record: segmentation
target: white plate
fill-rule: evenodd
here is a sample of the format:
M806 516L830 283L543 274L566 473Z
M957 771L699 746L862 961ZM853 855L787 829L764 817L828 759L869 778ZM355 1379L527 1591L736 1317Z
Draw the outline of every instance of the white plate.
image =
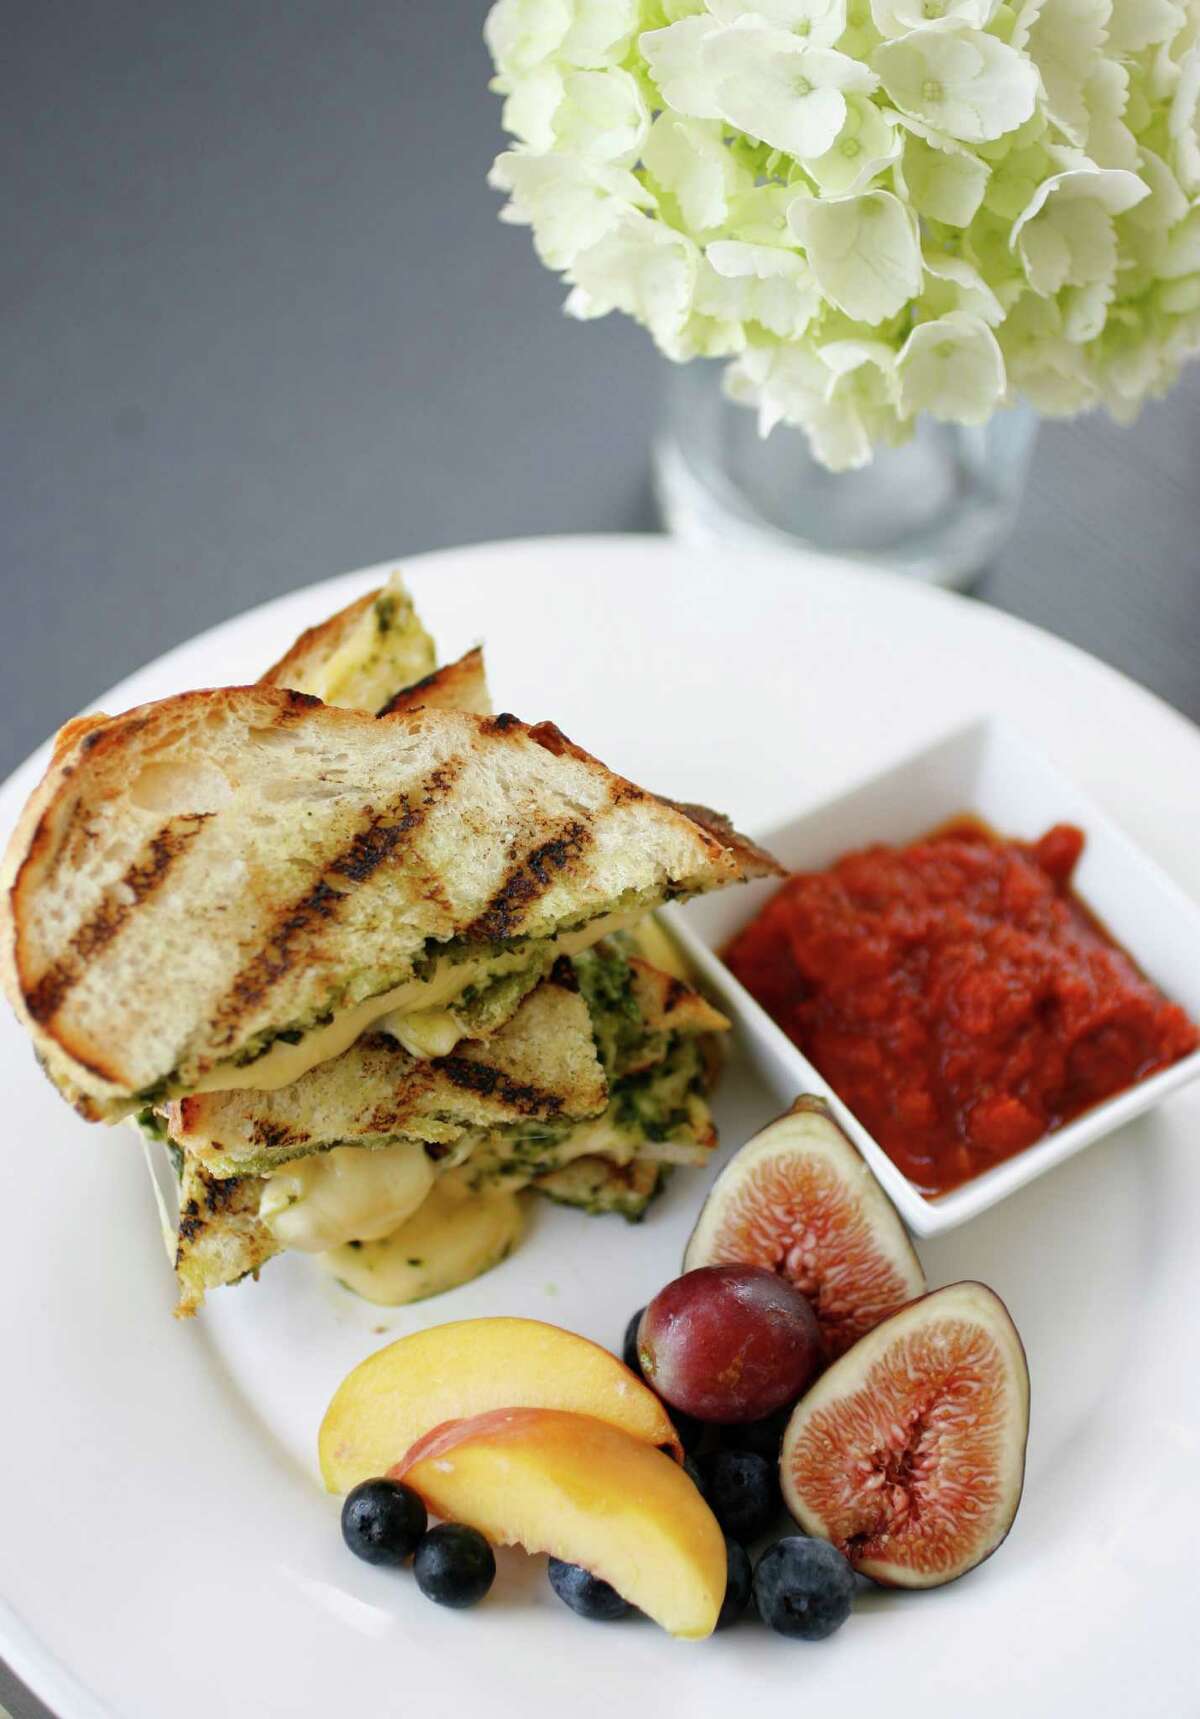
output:
M1194 1317L1196 1228L1200 1218L1200 1094L1194 1086L953 1234L920 1244L932 1283L978 1275L1005 1297L1028 1345L1034 1419L1024 1505L1008 1544L980 1571L939 1593L864 1593L848 1626L824 1645L789 1644L748 1625L700 1646L672 1642L645 1624L607 1629L574 1619L549 1596L540 1561L506 1553L494 1596L475 1614L437 1611L408 1580L355 1564L339 1543L336 1504L315 1486L313 1440L325 1401L345 1369L384 1337L475 1311L538 1314L616 1344L627 1316L675 1269L705 1178L682 1174L642 1228L546 1209L525 1246L498 1271L440 1301L389 1314L352 1301L299 1258L272 1263L259 1285L217 1293L199 1321L175 1324L150 1189L128 1135L77 1123L36 1071L26 1043L4 1011L0 1055L6 1139L0 1157L0 1284L7 1342L0 1448L1 1651L62 1718L193 1719L393 1713L595 1719L646 1710L715 1719L759 1712L879 1712L906 1719L1009 1719L1017 1713L1151 1718L1196 1712L1193 1524L1200 1512L1200 1321ZM707 557L653 538L501 544L412 562L412 588L447 657L484 635L499 702L530 718L546 716L636 780L723 808L760 830L989 709L1015 718L1192 896L1200 892L1200 735L1160 703L1069 647L979 605L864 572L806 569L786 559ZM365 572L294 594L197 639L115 689L111 708L192 685L253 678L293 634L371 583ZM730 1147L767 1118L772 1097L735 1063L717 1111ZM23 767L0 797L5 831L42 761Z
M971 722L822 804L755 834L791 871L812 871L874 841L905 844L969 811L1005 834L1033 842L1056 823L1070 823L1086 831L1086 846L1073 880L1086 904L1166 995L1200 1021L1200 908L1114 822L1007 721L991 716ZM670 912L681 942L719 1001L737 1019L752 1069L786 1106L800 1089L824 1095L915 1236L939 1235L973 1218L1200 1076L1200 1049L1100 1104L1037 1143L941 1197L927 1197L906 1177L837 1094L721 961L717 952L757 913L779 885L764 879L741 890L721 892Z

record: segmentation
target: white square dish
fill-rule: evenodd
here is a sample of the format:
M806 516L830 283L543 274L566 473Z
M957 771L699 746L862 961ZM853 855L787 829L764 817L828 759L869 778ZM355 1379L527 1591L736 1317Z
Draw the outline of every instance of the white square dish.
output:
M1017 729L990 716L969 724L837 797L761 834L761 843L792 871L822 869L844 853L877 842L906 844L959 814L974 813L1005 836L1034 840L1056 823L1076 824L1087 839L1073 882L1080 897L1162 992L1200 1021L1200 908ZM708 986L737 1021L755 1069L785 1105L805 1090L824 1095L913 1232L924 1237L948 1230L977 1215L1200 1075L1200 1050L1117 1095L948 1194L928 1198L912 1184L788 1037L729 971L717 953L779 887L769 879L670 910L670 925Z

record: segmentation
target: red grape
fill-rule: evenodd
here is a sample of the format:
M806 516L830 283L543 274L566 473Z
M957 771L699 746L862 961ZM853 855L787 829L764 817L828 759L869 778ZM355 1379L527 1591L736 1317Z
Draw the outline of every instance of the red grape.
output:
M646 1382L671 1406L702 1421L730 1424L759 1420L799 1397L823 1360L819 1328L812 1308L798 1289L766 1268L731 1264L702 1267L685 1274L662 1289L645 1310L638 1331L638 1356Z

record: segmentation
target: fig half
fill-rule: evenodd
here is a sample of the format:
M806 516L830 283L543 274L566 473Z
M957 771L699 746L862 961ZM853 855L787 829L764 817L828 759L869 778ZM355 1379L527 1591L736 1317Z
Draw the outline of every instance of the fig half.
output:
M714 1183L685 1251L684 1272L710 1264L741 1263L764 1266L789 1279L806 1296L816 1313L828 1357L834 1359L885 1318L926 1290L924 1273L900 1219L867 1166L820 1098L802 1095L789 1110L739 1149Z
M926 1295L874 1329L829 1369L799 1403L785 1432L780 1459L781 1486L788 1508L805 1532L832 1542L861 1573L884 1585L926 1589L952 1581L988 1558L1005 1538L1015 1517L1022 1490L1029 1417L1029 1377L1021 1340L1003 1302L985 1285L965 1281Z

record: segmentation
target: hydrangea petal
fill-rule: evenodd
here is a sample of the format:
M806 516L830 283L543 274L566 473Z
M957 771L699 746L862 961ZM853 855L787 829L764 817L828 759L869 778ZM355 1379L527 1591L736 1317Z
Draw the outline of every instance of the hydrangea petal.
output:
M795 242L789 219L789 212L793 204L807 199L809 192L797 185L759 185L740 193L732 200L729 213L728 228L748 244L792 248Z
M1062 295L1063 325L1065 338L1075 345L1085 345L1099 337L1105 326L1109 306L1113 297L1113 286L1106 280L1096 280L1084 285L1066 288Z
M893 193L874 191L850 198L796 202L789 211L789 220L807 255L824 297L854 319L873 326L898 312L906 301L920 292L922 272L916 225L911 214Z
M661 29L643 33L639 40L639 49L666 104L677 112L688 117L718 119L723 117L716 99L714 76L702 61L701 52L704 42L723 28L718 20L709 15L686 17Z
M987 33L963 27L930 27L879 45L871 61L896 107L950 136L969 143L998 138L1018 127L1033 114L1039 88L1036 68L1018 52Z
M730 284L717 275L702 254L697 263L690 314L680 333L677 357L682 359L697 356L709 358L734 356L745 351L748 339L741 306Z
M730 198L749 188L751 176L739 166L730 151L724 146L721 122L688 119L664 110L653 122L643 153L644 162L657 185L675 196L686 227L697 234L720 226L727 220Z
M1135 54L1151 45L1172 40L1185 23L1185 11L1173 0L1112 0L1112 9L1107 32L1107 51L1112 54Z
M1163 277L1168 280L1181 278L1200 271L1200 205L1196 205L1189 213L1169 234L1162 270Z
M901 408L906 416L925 410L938 420L970 425L984 424L1005 394L1006 372L1001 350L990 328L977 318L954 314L916 326L909 335L897 358L896 369L900 391Z
M543 63L558 51L572 22L572 6L569 0L496 0L485 18L484 36L501 78L520 78Z
M602 239L576 256L568 273L574 287L565 307L569 315L588 320L619 310L646 326L667 356L681 356L681 337L690 312L699 257L698 249L683 235L637 211L626 210Z
M1082 144L1087 136L1088 112L1084 96L1085 87L1101 55L1110 9L1110 0L1035 0L1035 7L1028 16L1025 48L1041 75L1049 113L1073 143Z
M748 13L777 28L789 31L813 47L833 47L846 29L846 0L707 0L708 11L725 23L733 23Z
M925 279L920 308L926 320L931 320L954 313L965 314L995 328L1003 322L1005 313L1002 304L978 270L964 258L925 248L923 255Z
M853 93L846 98L847 110L843 125L833 145L824 155L806 160L805 170L827 196L851 195L865 189L883 168L897 160L901 147L900 135L885 112L867 97Z
M559 49L563 58L573 65L582 68L597 68L618 65L625 56L638 20L638 0L572 0L572 20Z
M1055 294L1065 285L1079 286L1113 279L1117 262L1116 238L1111 217L1132 208L1149 194L1149 188L1138 176L1123 170L1085 168L1071 169L1043 181L1013 228L1010 243L1021 257L1029 283L1040 294Z
M622 69L603 70L571 70L564 76L562 101L553 118L553 130L557 150L584 160L632 165L637 161L649 127L649 116L636 79Z
M1084 99L1088 114L1087 137L1087 153L1097 166L1137 170L1140 158L1138 144L1122 118L1128 102L1129 76L1125 67L1115 60L1105 58L1096 64L1085 86Z
M815 412L809 434L819 458L834 470L856 469L869 462L871 445L882 442L895 443L905 434L899 417L895 351L885 343L850 338L824 344L818 353L830 376L823 408Z
M728 27L706 37L701 47L701 62L712 78L721 112L726 121L775 148L800 158L821 156L832 146L846 118L845 91L869 91L878 81L867 67L830 49L810 49L788 33L749 22L743 26Z
M514 224L531 225L539 258L551 269L568 269L578 254L600 240L633 205L651 206L652 200L634 175L622 170L579 162L570 157L509 152L496 158L488 182L511 196L500 218Z
M1084 352L1063 337L1061 315L1056 304L1027 292L1010 310L999 336L1010 385L1019 389L1037 411L1053 417L1070 416L1094 404L1098 393Z
M754 323L785 340L799 339L822 307L820 294L807 262L798 252L744 244L737 241L716 241L708 246L707 261L723 287L720 301L726 313L744 323Z
M1184 58L1170 111L1168 125L1171 144L1171 164L1181 185L1192 196L1200 194L1200 47L1195 47Z
M985 192L991 171L986 162L948 139L940 138L937 143L930 142L928 128L915 131L911 119L904 117L901 122L907 132L901 165L896 169L907 199L919 214L958 228L967 228L976 215Z
M563 98L563 77L557 66L551 62L546 62L514 82L505 102L502 115L503 127L537 153L553 150L555 138L553 120Z
M876 28L883 38L895 38L937 22L954 21L979 30L987 29L999 8L1000 0L871 0L871 13Z

